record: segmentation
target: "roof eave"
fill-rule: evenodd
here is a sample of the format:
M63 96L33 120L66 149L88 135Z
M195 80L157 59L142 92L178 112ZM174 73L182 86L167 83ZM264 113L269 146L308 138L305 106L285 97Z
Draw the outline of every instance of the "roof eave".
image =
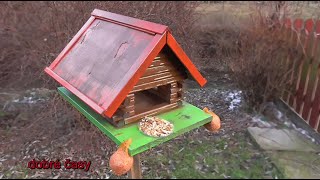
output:
M119 107L124 99L134 86L139 80L139 79L143 74L143 73L148 67L152 62L152 61L158 54L164 46L166 44L169 46L193 77L202 88L207 82L207 81L201 74L180 46L171 34L170 31L166 31L159 40L159 42L154 45L154 47L146 57L144 62L137 71L136 71L134 75L118 95L113 102L111 102L110 106L107 104L104 105L104 107L109 107L104 111L103 115L107 117L111 118Z
M201 74L196 67L189 58L177 42L170 32L167 32L167 43L168 45L178 58L183 64L187 69L195 80L196 80L201 87L203 87L207 82L207 81Z
M154 59L159 53L165 45L166 43L166 31L165 34L161 35L156 35L156 37L147 50L145 50L139 59L143 59L142 63L138 69L133 75L129 81L128 81L114 100L110 103L111 102L106 102L106 104L103 104L103 108L106 109L103 114L104 115L110 118L112 117L121 104L123 102L134 86L139 81L140 77L142 77L145 71L151 64Z

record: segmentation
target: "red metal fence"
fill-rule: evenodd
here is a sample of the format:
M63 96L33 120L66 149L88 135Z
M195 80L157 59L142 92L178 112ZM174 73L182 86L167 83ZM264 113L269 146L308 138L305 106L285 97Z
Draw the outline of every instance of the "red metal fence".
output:
M296 67L294 72L292 71L290 82L293 89L291 92L287 91L283 93L282 99L290 106L313 128L320 133L320 79L319 81L320 75L320 20L306 19L308 20L298 19L292 20L287 18L284 22L284 34L289 43L295 47L295 52L289 51L287 61L292 63L291 65Z

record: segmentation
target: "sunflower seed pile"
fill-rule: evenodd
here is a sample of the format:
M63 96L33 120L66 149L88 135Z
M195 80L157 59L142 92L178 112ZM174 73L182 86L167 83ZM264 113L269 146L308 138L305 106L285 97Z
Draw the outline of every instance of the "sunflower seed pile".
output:
M139 123L139 130L146 134L147 135L155 137L164 137L170 135L173 131L173 124L167 121L153 116L154 117L146 117L142 119Z

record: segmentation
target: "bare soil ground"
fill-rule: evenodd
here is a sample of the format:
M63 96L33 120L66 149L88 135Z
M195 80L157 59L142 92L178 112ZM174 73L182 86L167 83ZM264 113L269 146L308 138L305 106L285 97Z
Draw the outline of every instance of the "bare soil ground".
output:
M120 177L114 176L109 168L108 161L110 156L117 149L116 145L76 112L72 113L65 113L69 111L74 111L70 105L62 103L64 107L56 107L50 103L49 98L55 98L60 99L56 92L43 89L34 89L29 91L8 93L8 90L2 90L2 94L7 93L7 99L2 99L1 123L0 136L2 140L0 144L0 178L126 178L126 176ZM201 108L207 107L215 112L222 118L222 130L216 134L211 133L201 127L150 150L142 154L142 162L143 176L148 178L252 178L277 177L281 176L268 159L258 148L254 146L246 134L246 128L251 124L251 117L245 112L241 91L237 90L229 74L222 72L216 72L209 69L202 71L208 80L208 85L200 90L192 80L186 82L186 93L185 97L187 101ZM27 167L27 163L33 159L59 160L62 164L65 159L91 161L92 165L87 173L82 170L73 170L62 168L58 170L50 169L32 170ZM51 108L56 109L55 117L46 119L42 115Z

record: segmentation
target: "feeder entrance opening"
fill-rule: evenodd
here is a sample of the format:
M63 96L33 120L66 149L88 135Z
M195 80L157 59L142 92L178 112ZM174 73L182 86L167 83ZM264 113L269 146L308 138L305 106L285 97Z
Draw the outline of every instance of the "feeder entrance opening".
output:
M165 86L161 86L153 88L146 90L140 91L135 93L135 106L134 104L135 109L135 113L138 114L145 112L162 107L162 106L169 105L170 103L170 99L168 98L166 98L165 94L170 94L170 89L167 88L168 85L163 85Z

